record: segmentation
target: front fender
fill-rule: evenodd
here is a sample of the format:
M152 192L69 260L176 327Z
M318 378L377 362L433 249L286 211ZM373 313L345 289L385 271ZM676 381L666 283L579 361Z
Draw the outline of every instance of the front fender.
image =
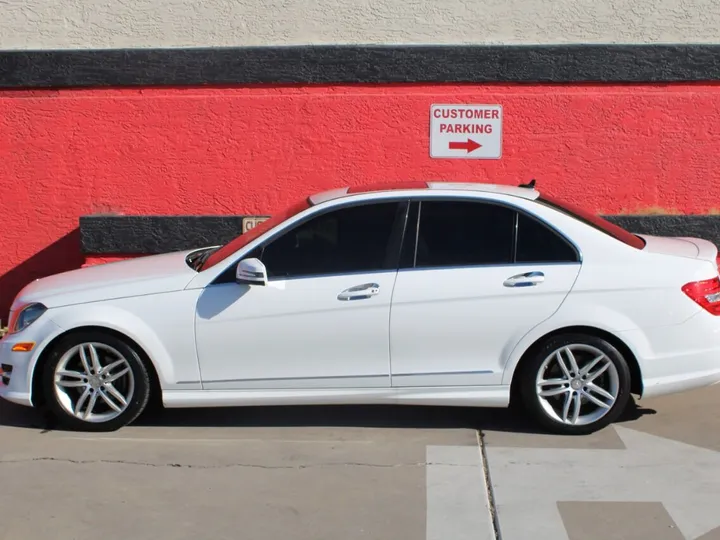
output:
M56 335L84 327L98 327L113 330L133 340L147 355L155 368L162 387L172 386L176 381L176 376L171 357L166 348L151 327L136 315L115 305L97 303L99 304L74 305L71 309L58 309L51 317L53 322L63 330Z

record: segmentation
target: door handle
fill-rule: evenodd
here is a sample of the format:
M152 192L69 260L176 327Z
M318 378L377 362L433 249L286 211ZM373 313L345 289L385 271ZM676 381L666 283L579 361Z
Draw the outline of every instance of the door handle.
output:
M337 295L338 300L345 301L366 299L379 294L379 284L375 283L367 283L348 288Z
M522 287L535 286L544 281L544 273L536 271L526 273L513 276L505 280L503 284L506 287Z

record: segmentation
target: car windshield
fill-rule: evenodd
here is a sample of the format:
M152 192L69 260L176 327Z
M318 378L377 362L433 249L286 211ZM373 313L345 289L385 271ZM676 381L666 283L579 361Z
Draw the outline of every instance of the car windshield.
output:
M538 198L538 202L554 208L597 229L630 246L640 250L644 248L646 244L645 240L638 236L629 232L597 215L593 214L573 205L563 202L562 203L544 195Z
M209 269L248 244L269 230L295 215L305 210L311 206L308 199L298 202L281 212L258 224L248 231L242 234L216 250L209 252L206 259L197 270L202 271Z

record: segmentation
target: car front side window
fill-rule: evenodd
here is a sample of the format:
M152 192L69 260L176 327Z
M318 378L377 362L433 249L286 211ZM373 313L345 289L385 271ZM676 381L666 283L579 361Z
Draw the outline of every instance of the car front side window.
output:
M398 233L405 203L394 201L354 205L323 213L293 228L262 248L261 259L266 267L269 279L281 279L380 271L396 268L399 248Z

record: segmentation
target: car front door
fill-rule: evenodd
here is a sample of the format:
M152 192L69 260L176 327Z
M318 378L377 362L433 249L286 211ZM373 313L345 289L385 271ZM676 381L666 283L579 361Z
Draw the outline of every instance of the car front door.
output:
M243 285L226 278L207 287L199 297L196 320L196 340L204 389L280 389L370 387L389 387L389 319L392 291L396 276L400 244L408 203L400 201L384 201L345 206L314 215L255 250L244 258L257 257L266 265L268 285Z
M391 314L391 362L392 386L467 386L501 384L505 360L523 335L554 313L570 291L580 269L579 253L568 241L535 217L498 202L465 199L435 200L413 201L408 222L408 231L417 219L417 240L414 251L403 249L403 256L394 291Z

